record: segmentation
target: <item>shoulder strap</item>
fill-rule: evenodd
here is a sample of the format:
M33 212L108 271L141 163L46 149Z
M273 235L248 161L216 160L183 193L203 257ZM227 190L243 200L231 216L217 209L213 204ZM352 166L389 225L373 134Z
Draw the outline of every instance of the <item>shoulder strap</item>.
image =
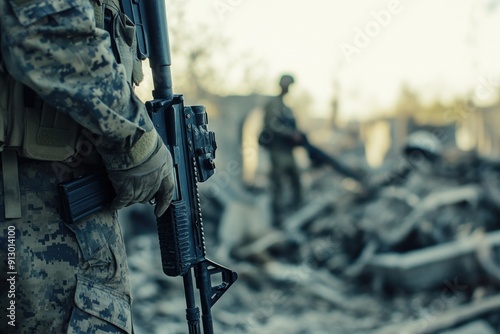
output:
M93 0L92 2L91 0L94 10L94 14L96 22L96 26L99 28L103 29L104 25L104 14L103 1L101 0Z

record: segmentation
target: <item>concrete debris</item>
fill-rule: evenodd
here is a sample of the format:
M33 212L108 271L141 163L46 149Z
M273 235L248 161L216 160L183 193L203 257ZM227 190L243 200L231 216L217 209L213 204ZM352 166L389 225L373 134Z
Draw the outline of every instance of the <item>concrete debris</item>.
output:
M500 163L475 159L473 164L466 159L455 161L440 160L429 166L406 173L391 172L390 168L371 171L374 181L365 187L358 187L326 168L304 170L308 193L304 205L289 214L279 227L271 225L268 192L264 189L247 189L237 181L226 182L219 189L219 195L201 189L208 258L238 271L239 279L212 309L215 333L364 334L415 334L419 333L472 334L500 333ZM137 212L131 220L135 227L124 228L128 248L134 306L135 332L140 333L187 333L182 278L168 278L162 273L157 234L152 230L137 232ZM147 222L144 226L154 226L154 222Z
M497 279L498 269L494 266L500 254L500 230L486 235L458 240L404 253L386 253L373 256L368 262L367 269L375 279L383 284L416 291L438 287L447 280L451 280L456 277L462 277L462 284L476 284L488 277L489 272L496 272L492 278ZM492 266L484 270L488 263ZM484 249L487 244L487 249Z
M476 321L473 319L484 319L488 314L497 313L500 308L500 296L496 295L485 299L458 306L445 310L443 306L436 315L428 314L414 319L401 324L392 325L378 330L375 334L399 334L403 333L412 334L455 333L453 334L471 333L480 334L485 333L498 333L498 326L495 331L492 326L484 320ZM471 323L450 331L447 330L461 324L467 323ZM433 302L437 305L446 303L444 299ZM470 331L473 329L477 331Z

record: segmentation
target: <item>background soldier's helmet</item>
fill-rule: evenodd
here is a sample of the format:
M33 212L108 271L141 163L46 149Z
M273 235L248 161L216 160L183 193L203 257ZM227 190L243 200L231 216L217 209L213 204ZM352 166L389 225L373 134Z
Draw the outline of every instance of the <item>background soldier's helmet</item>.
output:
M294 79L293 76L289 75L290 74L285 74L284 76L283 74L280 80L280 86L288 86L293 83L294 83Z

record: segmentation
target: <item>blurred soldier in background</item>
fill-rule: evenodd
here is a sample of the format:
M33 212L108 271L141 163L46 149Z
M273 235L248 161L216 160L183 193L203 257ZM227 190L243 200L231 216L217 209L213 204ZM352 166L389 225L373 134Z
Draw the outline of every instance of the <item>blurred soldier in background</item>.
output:
M293 112L284 102L284 97L289 91L290 85L294 83L294 78L290 75L284 74L279 81L280 91L279 95L273 98L266 104L265 109L263 130L258 141L269 150L271 165L270 179L271 187L272 203L273 225L279 226L287 209L300 207L302 200L302 194L300 178L300 174L293 153L293 148L303 143L303 134L297 129L296 122ZM291 195L286 189L290 187ZM291 202L286 200L291 196Z
M155 213L158 217L167 209L173 194L172 160L166 147L156 132L143 104L134 94L131 86L141 81L141 65L135 54L136 45L133 25L120 11L118 1L60 0L0 0L0 146L2 166L0 193L0 333L132 333L131 304L127 261L120 228L115 210L131 204L156 199ZM100 170L107 173L117 195L110 209L104 209L74 224L67 224L60 218L61 205L57 190L59 182Z

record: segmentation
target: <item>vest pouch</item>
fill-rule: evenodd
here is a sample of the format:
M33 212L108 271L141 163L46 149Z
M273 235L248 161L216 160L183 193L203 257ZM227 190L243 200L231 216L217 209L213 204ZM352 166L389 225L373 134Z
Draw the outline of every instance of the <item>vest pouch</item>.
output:
M133 22L124 14L118 11L112 11L106 15L112 15L111 19L111 23L109 27L111 39L116 60L125 67L128 82L138 85L143 80L142 65L140 60L136 57L137 49L136 28Z
M21 154L20 155L25 157L39 160L56 161L63 161L75 154L76 143L79 131L79 125L68 115L58 111L53 107L44 102L42 109L26 108L24 137Z
M134 63L137 61L140 65L140 61L136 57L137 44L136 35L136 29L134 24L127 16L118 11L113 13L112 21L110 29L111 29L110 33L112 42L114 47L116 61L124 66L127 74L127 80L131 83L139 83L143 78L136 78L137 74L134 70Z

